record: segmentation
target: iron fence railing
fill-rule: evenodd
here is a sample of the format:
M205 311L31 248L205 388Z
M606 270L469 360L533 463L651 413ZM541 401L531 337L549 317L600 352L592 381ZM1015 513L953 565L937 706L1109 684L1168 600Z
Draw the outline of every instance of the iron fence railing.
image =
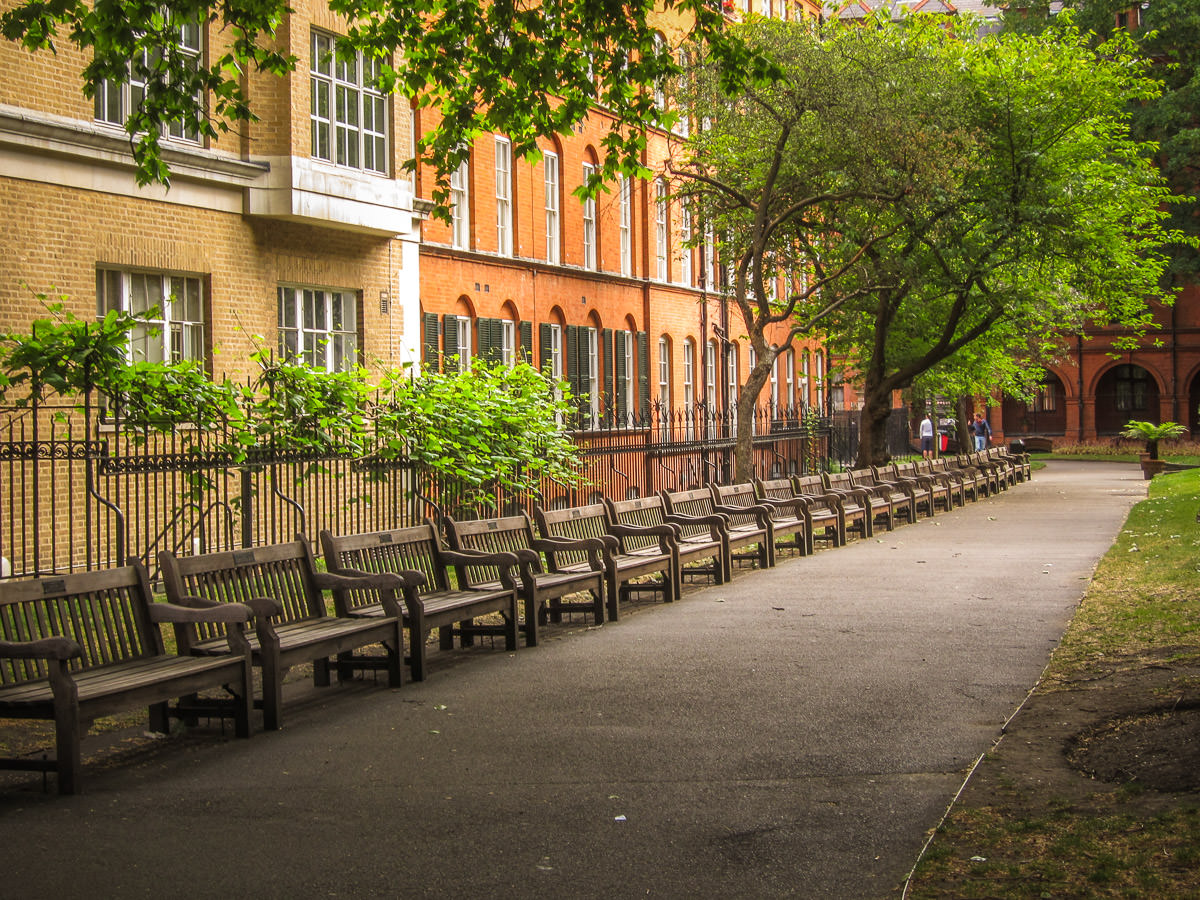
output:
M194 553L284 541L299 532L313 536L323 528L349 533L404 526L434 515L472 516L480 511L461 508L437 477L406 460L382 462L369 446L360 456L255 450L241 463L233 459L222 436L180 427L168 433L139 433L75 408L44 406L37 409L0 409L0 564L3 576L22 577L116 565L136 556L155 571L158 551ZM499 497L500 511L531 510L533 505L567 506L733 480L737 415L697 404L680 410L655 406L636 419L585 410L569 427L580 452L580 484L566 485L545 478L531 494ZM754 471L760 477L801 474L854 456L857 427L852 416L816 417L804 410L767 407L757 410L752 423ZM904 430L892 446L907 447L907 423L901 415Z

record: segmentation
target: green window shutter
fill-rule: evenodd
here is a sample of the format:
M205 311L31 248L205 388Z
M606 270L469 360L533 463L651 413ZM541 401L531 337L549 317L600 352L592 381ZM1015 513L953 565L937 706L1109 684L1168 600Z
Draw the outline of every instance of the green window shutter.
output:
M443 318L443 355L444 367L448 371L457 371L457 363L451 363L450 360L455 359L459 353L457 321L459 316L446 314Z
M650 409L650 374L649 369L650 363L648 334L644 332L637 332L636 336L637 350L637 361L638 401L639 405L638 414L641 419L648 420Z
M625 343L625 335L630 333L621 329L617 334L617 345L613 360L615 376L615 406L619 425L628 423L629 410L627 409L626 394L629 374L626 370Z
M519 359L533 364L534 360L533 351L533 323L529 321L523 321L518 324L519 338Z
M501 329L500 320L489 318L477 318L476 323L478 334L478 351L480 359L489 364L499 362L502 356L501 335Z
M606 328L601 331L601 350L602 356L601 363L603 374L602 386L603 396L602 406L604 423L607 427L611 427L613 420L614 400L613 396L614 380L613 376L614 342L612 329Z
M424 313L422 317L423 345L424 362L433 370L439 369L438 349L439 345L439 325L438 316L434 313Z
M578 344L583 329L577 326L567 325L565 329L564 351L566 355L566 363L565 368L566 378L577 404L582 391L580 375L580 356Z
M545 372L549 372L552 364L551 355L551 323L541 323L539 327L539 341L538 368Z

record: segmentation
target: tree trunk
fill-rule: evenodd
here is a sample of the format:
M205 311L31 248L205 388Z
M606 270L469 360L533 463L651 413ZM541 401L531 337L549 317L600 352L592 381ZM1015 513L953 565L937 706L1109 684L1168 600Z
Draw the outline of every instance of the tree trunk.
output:
M771 361L765 363L759 362L749 374L738 399L737 408L737 424L734 457L734 483L746 483L754 478L753 426L759 396L768 378L771 367Z
M887 423L891 413L891 391L864 386L864 402L860 415L859 447L854 466L859 469L887 462Z

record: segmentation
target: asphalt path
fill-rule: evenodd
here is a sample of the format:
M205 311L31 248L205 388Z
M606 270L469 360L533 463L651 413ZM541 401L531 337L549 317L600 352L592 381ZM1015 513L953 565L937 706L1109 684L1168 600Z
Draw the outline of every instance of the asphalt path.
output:
M0 897L734 897L874 898L895 893L970 767L1037 681L1094 569L1146 487L1134 465L1054 462L1025 484L975 504L762 572L743 570L727 585L689 591L677 604L648 606L600 628L577 627L528 651L474 650L435 662L428 681L392 691L372 683L291 689L283 730L239 742L202 734L111 768L85 771L85 795L61 798L26 782L0 787Z

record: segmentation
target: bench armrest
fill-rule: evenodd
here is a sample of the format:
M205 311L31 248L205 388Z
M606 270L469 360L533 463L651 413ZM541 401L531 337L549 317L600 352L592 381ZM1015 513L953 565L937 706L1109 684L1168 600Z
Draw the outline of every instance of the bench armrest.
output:
M514 567L518 565L519 561L516 554L508 551L488 552L469 550L441 550L440 555L442 562L448 565L481 566L489 565Z
M370 573L364 572L356 572L352 574L350 570L341 570L337 573L327 572L313 572L316 587L322 590L402 590L406 584L405 579L397 573L385 572Z
M151 622L180 624L197 623L247 623L254 613L250 606L240 603L231 603L208 601L193 597L184 597L182 603L153 602L147 607Z
M560 552L579 551L586 552L590 568L598 571L603 569L602 558L606 553L604 542L594 538L582 538L576 539L551 537L547 538L533 539L532 546L536 549L547 553L549 559L553 561L553 553Z
M404 587L422 587L428 582L424 573L417 570L411 570L401 569L391 574L401 579ZM368 577L373 574L362 570L345 567L338 570L337 574L345 575L353 577Z
M758 521L759 525L765 527L767 521L771 516L771 511L768 506L759 502L750 505L742 506L719 504L714 504L714 509L717 513L729 516L744 515L753 515Z
M63 661L82 656L82 648L76 641L61 636L51 636L51 637L30 641L13 642L9 641L0 641L0 658L38 659Z
M700 516L690 516L683 514L671 514L666 517L669 523L685 525L708 526L712 540L724 540L729 530L729 521L727 516L719 514Z

